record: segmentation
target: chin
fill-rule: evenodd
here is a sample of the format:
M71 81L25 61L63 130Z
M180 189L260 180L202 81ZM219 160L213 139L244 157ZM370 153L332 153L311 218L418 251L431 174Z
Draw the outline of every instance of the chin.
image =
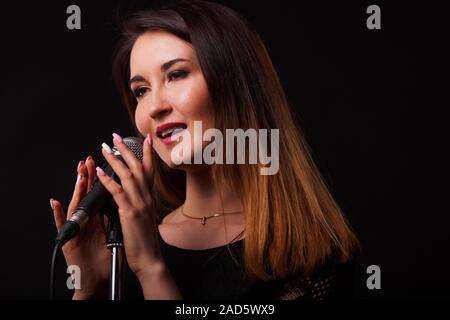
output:
M177 169L182 170L180 169L184 166L183 162L182 164L175 164L174 162L170 161L164 161L169 168L172 169Z
M186 162L184 158L181 163L178 164L173 161L172 160L170 156L171 155L167 155L163 157L160 157L161 159L169 168L174 169L181 170L185 170L187 166L190 166L190 164L186 164L187 160ZM194 159L190 160L193 161L193 160Z
M203 147L201 147L188 154L184 155L183 154L180 160L175 162L172 158L172 149L168 150L162 150L162 152L159 152L155 150L160 158L168 167L172 169L185 170L191 168L194 164L195 156L193 156L197 153L199 153L201 158L203 151ZM202 165L203 163L203 158L202 160Z

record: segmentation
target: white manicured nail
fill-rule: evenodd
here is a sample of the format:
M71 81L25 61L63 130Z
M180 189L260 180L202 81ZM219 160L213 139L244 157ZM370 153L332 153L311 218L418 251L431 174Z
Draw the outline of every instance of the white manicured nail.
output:
M78 184L81 179L81 175L79 173L77 176L76 184Z
M108 144L104 143L102 143L102 147L108 154L112 154L112 151Z
M53 211L54 208L53 205L53 198L50 198L50 205Z

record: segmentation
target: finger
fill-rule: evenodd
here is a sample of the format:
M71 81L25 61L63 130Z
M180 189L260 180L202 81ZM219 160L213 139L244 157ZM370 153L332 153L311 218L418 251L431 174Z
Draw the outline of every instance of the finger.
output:
M78 172L79 176L79 184L81 181L81 179L84 179L84 183L80 186L82 187L81 198L82 198L89 192L90 186L88 185L89 177L89 170L86 164L86 162L84 162L79 168ZM95 167L93 170L95 171ZM93 175L96 173L92 173Z
M142 163L123 141L121 137L117 134L113 132L113 141L114 145L121 155L130 170L134 173L135 169L140 170L142 169Z
M94 159L90 156L88 156L85 163L87 170L88 174L87 175L87 186L86 193L89 193L91 190L93 181L96 175L95 167L95 163Z
M119 208L119 215L121 211L126 212L132 212L132 207L126 193L120 184L119 184L106 174L100 167L96 167L97 175L99 180L112 196L114 200Z
M142 196L146 198L149 193L149 178L144 170L143 161L140 161L132 151L128 147L125 143L123 143L122 139L117 133L113 133L113 141L114 145L121 155L125 162L127 167L131 172L135 178L138 187ZM127 186L122 182L123 187L126 189Z
M153 176L153 172L152 145L152 139L148 133L147 136L143 144L143 160L142 162L148 183Z
M66 220L65 214L59 201L52 199L50 199L50 205L52 209L54 217L56 227L58 232Z
M148 193L148 191L143 194L142 191L144 189L139 186L146 182L143 176L142 164L140 172L135 174L120 160L111 152L111 148L104 142L102 145L102 153L106 160L112 168L116 175L120 178L121 188L123 188L130 200L130 202L139 206L143 207L144 205L143 195Z
M87 169L84 163L84 161L80 161L77 170L78 173L77 180L72 197L68 207L67 218L69 220L72 215L73 211L77 208L79 203L81 200L86 194L86 185L87 181L86 177L87 173Z

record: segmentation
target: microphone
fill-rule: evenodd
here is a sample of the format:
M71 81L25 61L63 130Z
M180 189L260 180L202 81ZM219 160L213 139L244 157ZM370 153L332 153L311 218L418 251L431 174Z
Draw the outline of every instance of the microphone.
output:
M76 236L85 225L108 203L113 201L112 196L99 180L95 176L91 190L80 202L78 207L73 213L70 219L63 224L56 238L56 243L62 247L67 242ZM128 137L123 138L123 142L141 162L143 158L143 153L142 148L143 140L138 137ZM119 178L108 163L104 163L101 167L108 176L112 177L115 181L119 182ZM125 162L118 150L114 147L112 150L115 156L123 162Z

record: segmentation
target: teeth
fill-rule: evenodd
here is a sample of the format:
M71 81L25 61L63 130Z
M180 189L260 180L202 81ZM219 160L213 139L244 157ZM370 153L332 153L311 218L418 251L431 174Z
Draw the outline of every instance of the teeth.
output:
M170 135L174 134L180 131L184 130L184 128L180 127L172 127L172 128L165 130L161 132L161 137L165 138L166 137Z
M165 135L168 134L173 130L171 129L167 129L169 130L165 130L161 132L161 137L165 138L163 137L167 136Z
M175 128L172 134L172 135L176 135L177 133L182 131L186 129L183 128L181 127L179 128Z

